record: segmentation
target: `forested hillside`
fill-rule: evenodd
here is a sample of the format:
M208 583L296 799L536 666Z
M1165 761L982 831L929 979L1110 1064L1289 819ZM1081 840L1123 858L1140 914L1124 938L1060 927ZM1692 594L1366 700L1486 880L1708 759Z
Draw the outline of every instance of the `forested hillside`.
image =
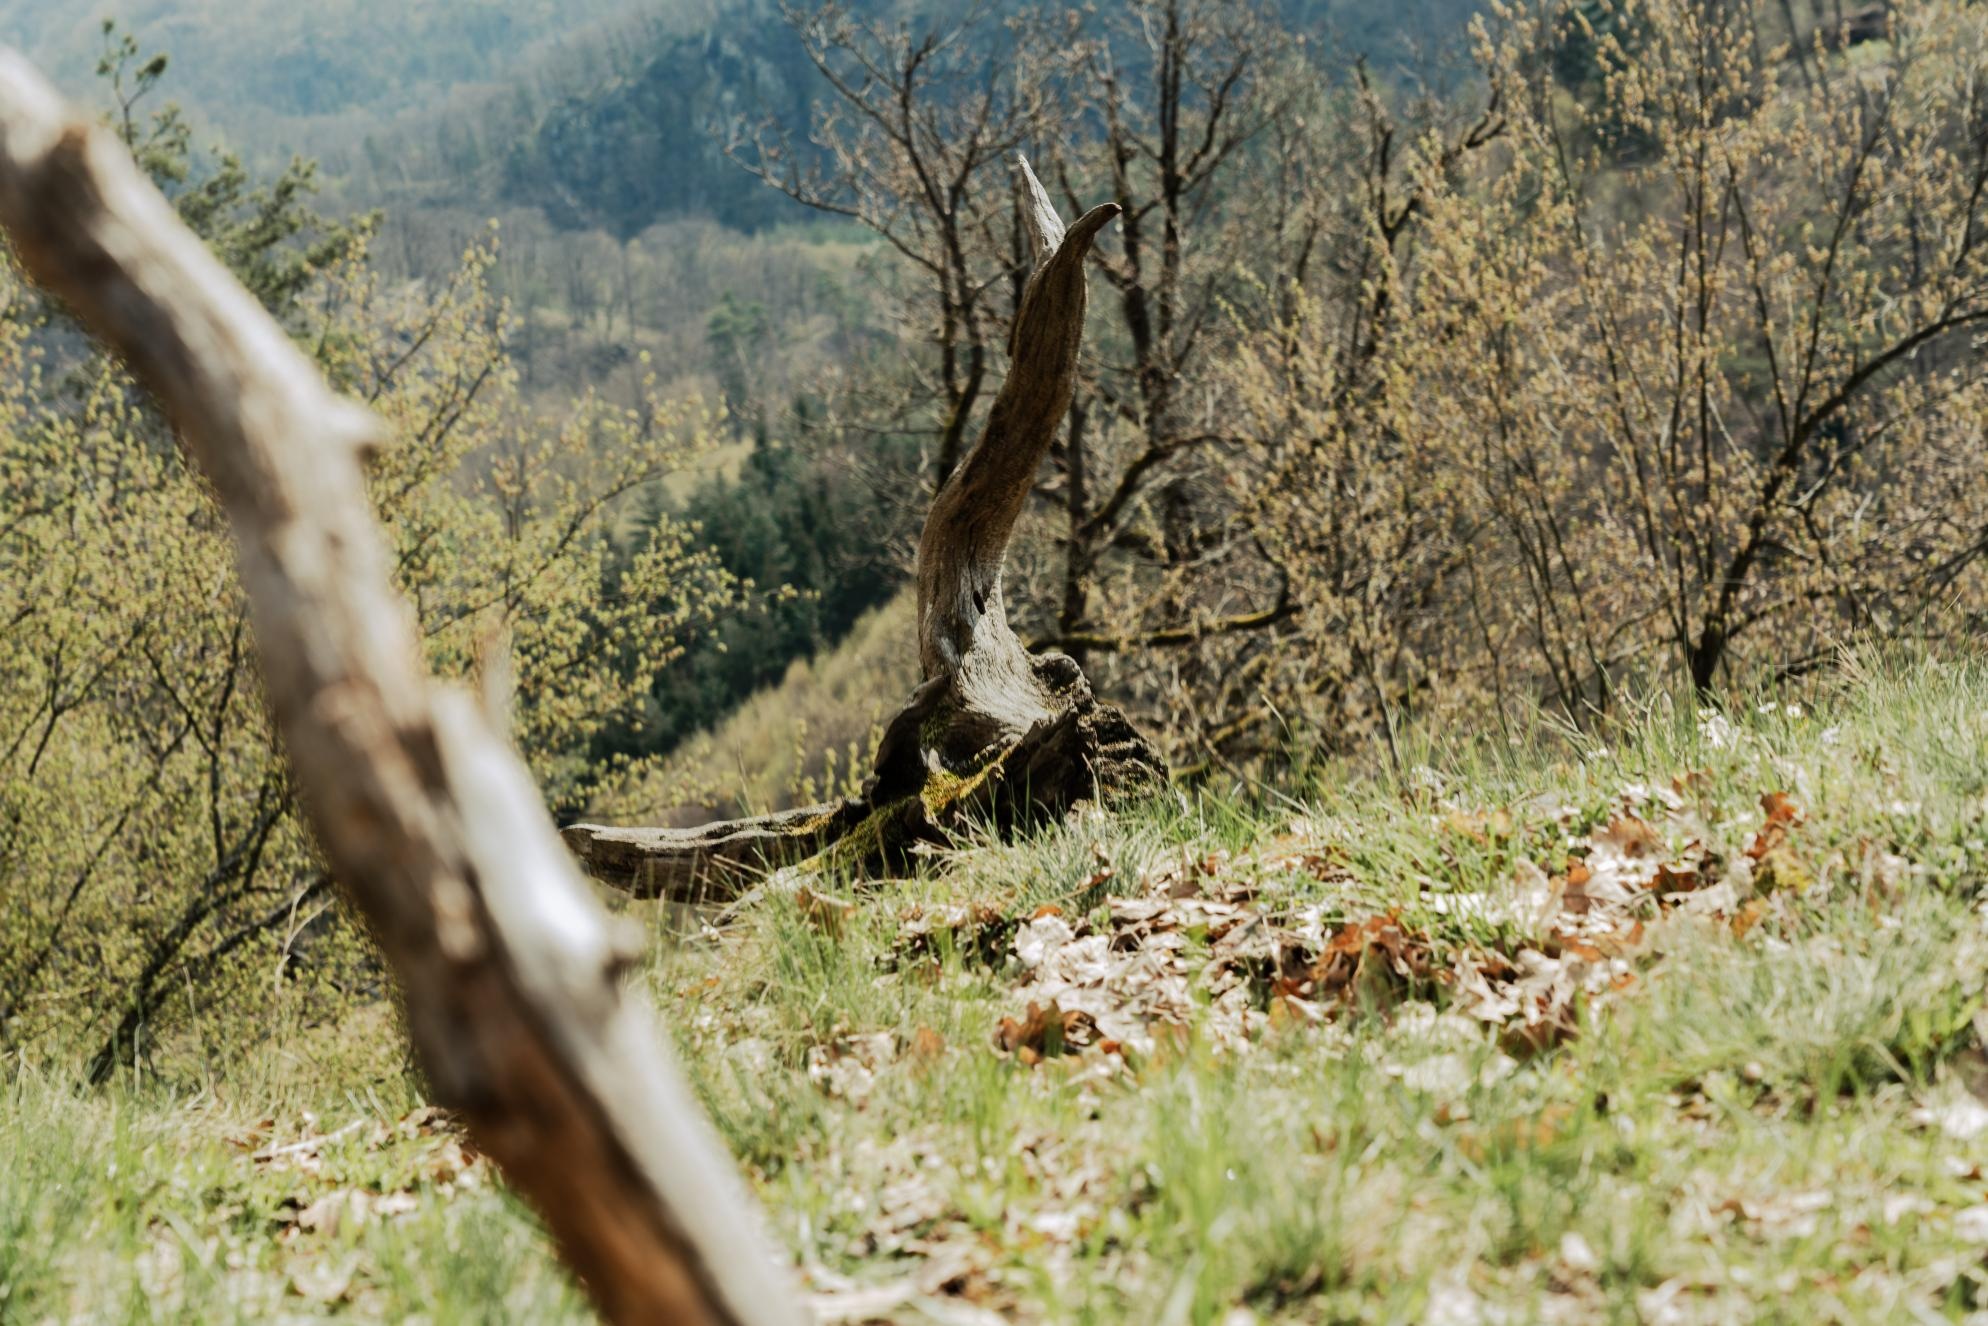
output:
M1046 156L1072 198L1161 196L1160 233L1105 237L1115 313L1094 335L1111 365L1079 399L1068 446L1029 519L1068 528L1018 568L1020 610L1038 641L1058 641L1161 704L1183 656L1196 676L1223 675L1240 659L1275 668L1302 594L1287 554L1301 509L1268 539L1263 498L1215 496L1208 464L1308 401L1270 386L1273 373L1392 373L1387 332L1405 348L1436 331L1400 321L1411 285L1371 293L1373 329L1344 363L1299 331L1390 269L1408 280L1456 237L1424 226L1437 177L1457 189L1515 142L1464 45L1471 0L1429 0L1387 8L1306 0L1201 14L1176 38L1118 11L1085 19L1048 7L861 3L820 11L745 0L709 8L461 8L409 18L421 40L388 40L406 24L382 7L346 6L308 28L326 63L308 120L329 164L318 174L325 209L385 208L369 257L383 277L439 288L474 247L509 318L505 345L530 408L555 416L579 389L631 403L656 390L726 416L704 468L644 495L649 510L702 521L727 572L753 585L754 617L694 643L672 678L655 678L645 715L599 737L603 753L662 752L842 634L905 582L923 473L943 472L983 409L1001 321L1001 207L960 202L1003 190L1001 152L943 142L978 84L1016 146ZM1535 24L1536 57L1553 76L1540 116L1572 116L1598 189L1581 204L1605 220L1654 133L1641 106L1611 108L1609 77L1653 40L1638 22L1586 0ZM291 120L250 114L296 13L273 6L230 11L142 9L138 38L185 29L188 42L137 115L176 97L270 153ZM1555 601L1590 598L1565 529L1532 562L1555 694L1589 704L1638 648ZM1372 649L1394 650L1402 676L1329 683L1370 735L1426 690L1430 643L1406 644L1366 606L1367 646L1334 638L1334 674L1380 667ZM1814 78L1802 46L1828 31L1826 5L1749 9L1753 48L1798 40L1766 65ZM1719 668L1731 636L1757 629L1715 602L1709 632L1693 624L1687 584L1669 609L1698 670ZM70 11L20 6L24 31L58 57L106 39ZM1259 679L1219 700L1204 738L1248 743L1267 716ZM961 198L936 210L909 185L902 155L923 136ZM1166 184L1161 154L1180 147L1184 115L1220 146L1203 173ZM901 90L920 129L907 133L874 98L912 60L923 60ZM1327 601L1358 592L1371 548L1347 549ZM394 52L347 77L332 68L356 49ZM1281 319L1291 335L1262 363L1254 343ZM1751 575L1780 555L1771 540L1744 554ZM1127 641L1167 640L1169 660L1156 665ZM1166 60L1186 68L1192 86L1165 91ZM1432 565L1411 601L1459 569ZM1189 417L1213 409L1229 416L1212 431ZM1532 475L1533 502L1561 480ZM1181 261L1153 249L1177 233ZM1174 149L1154 136L1172 114ZM1279 682L1314 697L1319 680Z
M484 87L469 75L499 68L501 53L376 68L371 76L400 83L370 109L312 117L303 140L323 161L321 179L330 205L385 209L374 258L389 275L441 280L499 216L490 280L518 319L510 343L527 397L553 408L578 387L632 399L656 371L663 391L726 410L737 446L717 454L709 481L677 481L666 505L704 520L729 571L769 591L787 586L800 594L700 645L634 729L606 740L616 752L666 750L784 672L791 661L835 646L860 614L885 602L907 574L915 505L873 500L880 477L917 469L918 430L877 429L865 418L852 452L841 429L854 393L889 392L898 337L895 256L848 217L807 207L744 168L739 145L769 128L802 145L826 103L818 57L775 0L736 0L704 10L644 3L512 54L499 83ZM1456 79L1474 0L1423 0L1400 7L1290 0L1284 6L1306 76L1344 87L1363 57L1409 96L1419 79ZM858 3L852 16L914 34L943 34L973 12L958 41L976 60L1005 64L1024 5ZM234 29L243 59L280 42L255 43L253 29L294 21L251 10ZM263 151L285 128L249 117L217 122ZM769 541L749 549L730 534L735 512L756 508ZM1153 56L1127 32L1116 46L1127 74L1142 77ZM438 52L480 30L462 14L422 22L450 26ZM865 517L832 530L810 515L821 504ZM188 88L204 68L187 60L175 65L167 90ZM545 16L529 9L508 17L521 32ZM750 437L760 441L752 466L736 470Z
M574 390L593 386L627 399L655 369L665 390L728 410L735 434L789 435L795 402L891 340L891 298L871 235L797 202L747 171L727 148L768 125L804 144L824 89L814 59L776 0L592 0L560 5L493 0L413 8L354 0L309 9L262 0L236 6L149 0L81 6L38 0L0 0L0 28L75 91L91 95L108 42L102 20L171 64L139 117L169 100L181 104L199 147L211 140L265 174L278 171L297 153L318 162L315 183L327 212L383 210L374 259L387 275L441 282L501 218L490 277L519 320L511 344L526 393L553 409ZM1317 78L1344 83L1362 57L1407 84L1459 77L1472 0L1419 0L1388 8L1346 0L1283 0L1283 14ZM860 0L853 15L916 33L942 33L971 11L980 15L961 40L998 60L1025 5ZM1120 51L1135 75L1145 57L1134 41Z
M725 157L724 144L744 127L770 117L800 137L807 129L820 75L782 17L781 0L726 0L703 27L646 14L595 38L586 51L544 63L526 86L487 99L474 113L365 144L363 155L332 151L334 168L349 168L365 193L390 197L407 188L434 201L541 207L563 228L599 228L625 239L658 221L688 213L751 229L804 215L789 202L759 186ZM1422 0L1387 8L1344 0L1283 0L1291 30L1306 34L1321 77L1344 78L1360 57L1393 71L1443 79L1461 68L1467 18L1479 8L1478 0ZM969 5L962 0L860 1L849 11L876 21L938 31L971 13L979 15L968 40L995 50L1009 37L1003 17L1026 11L1023 4Z

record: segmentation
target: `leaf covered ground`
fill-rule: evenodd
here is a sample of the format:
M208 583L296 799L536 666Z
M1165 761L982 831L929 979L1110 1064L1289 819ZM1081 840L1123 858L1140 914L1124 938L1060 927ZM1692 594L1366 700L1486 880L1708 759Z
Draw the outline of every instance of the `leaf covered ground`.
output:
M657 960L643 978L824 1318L860 1322L1683 1322L1964 1320L1988 1307L1988 917L1988 669L1926 664L1850 670L1808 694L1713 710L1665 702L1600 737L1536 729L1504 739L1404 747L1400 776L1323 772L1283 788L1179 796L1061 826L1021 843L976 842L928 859L914 879L766 897L719 918L655 918ZM337 1031L337 1049L85 1092L53 1069L16 1069L0 1088L0 1321L378 1319L555 1321L585 1317L530 1219L408 1081L386 1017L375 1011Z

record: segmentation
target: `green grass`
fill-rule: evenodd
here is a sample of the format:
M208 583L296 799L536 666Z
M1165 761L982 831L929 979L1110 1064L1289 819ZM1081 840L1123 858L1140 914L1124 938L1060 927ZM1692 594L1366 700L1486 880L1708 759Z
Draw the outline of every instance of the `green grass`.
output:
M335 1316L374 1320L480 1323L499 1317L532 1322L587 1321L583 1302L551 1259L535 1219L494 1182L488 1163L466 1154L447 1130L426 1125L381 1016L359 1018L385 1069L335 1085L272 1063L211 1090L179 1092L157 1082L90 1093L59 1076L23 1069L0 1082L0 1322L265 1322Z
M657 959L641 977L818 1301L865 1320L1097 1322L1882 1322L1968 1319L1988 1298L1988 1061L1980 1040L1988 948L1980 891L1988 856L1988 670L1971 663L1849 668L1812 694L1739 705L1715 718L1669 700L1595 739L1538 730L1511 741L1448 744L1410 736L1401 779L1320 770L1305 785L1226 796L1190 792L1009 843L971 842L891 884L824 883L860 904L842 920L774 896L718 931L681 934L656 915ZM0 1086L0 1321L378 1319L554 1321L583 1314L528 1213L433 1157L450 1139L395 1124L418 1104L383 1020L346 1032L338 1068L231 1070L207 1092L177 1092L159 1079L91 1094L51 1070L18 1070ZM1532 904L1547 880L1581 893L1610 869L1595 833L1633 818L1687 885L1549 922ZM1026 1035L1027 1002L1089 932L1112 974L1065 996L1097 1021ZM1485 1010L1464 976L1511 994L1534 968L1584 974L1539 1027ZM1318 949L1379 916L1402 938L1404 976L1377 947L1334 976ZM299 1216L326 1193L354 1190L386 1212L354 1227L301 1229ZM254 1159L255 1149L340 1129L310 1171ZM1296 959L1247 957L1239 913ZM1801 808L1793 828L1770 832L1765 793ZM1104 1047L1102 1031L1136 1024L1145 1039ZM272 1115L267 1141L230 1142Z

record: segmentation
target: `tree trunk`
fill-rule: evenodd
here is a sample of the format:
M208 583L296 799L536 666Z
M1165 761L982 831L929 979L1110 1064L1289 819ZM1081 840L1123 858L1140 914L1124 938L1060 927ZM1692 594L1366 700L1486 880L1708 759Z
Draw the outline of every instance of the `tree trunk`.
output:
M412 1037L437 1100L461 1111L473 1136L545 1217L564 1255L610 1320L724 1326L788 1326L803 1318L721 1146L702 1118L645 1009L621 990L629 949L572 867L524 765L466 695L442 689L423 670L412 613L391 587L389 561L365 493L360 457L380 440L379 424L356 404L336 397L292 341L184 226L110 133L72 115L28 63L0 48L0 218L24 267L124 355L170 416L233 523L273 710L325 854L401 980Z
M1003 827L1060 813L1076 803L1163 784L1165 764L1121 712L1096 700L1079 665L1063 654L1029 655L1009 625L1003 598L1004 556L1041 464L1071 403L1086 309L1085 263L1095 237L1122 209L1103 203L1066 228L1025 160L1018 159L1024 218L1035 256L1010 341L1011 367L976 446L934 497L917 553L918 641L923 683L885 729L864 793L841 803L687 831L576 825L565 830L566 841L597 878L642 896L702 900L737 892L744 866L808 863L867 871L894 868L913 844L942 839L960 823L988 821Z

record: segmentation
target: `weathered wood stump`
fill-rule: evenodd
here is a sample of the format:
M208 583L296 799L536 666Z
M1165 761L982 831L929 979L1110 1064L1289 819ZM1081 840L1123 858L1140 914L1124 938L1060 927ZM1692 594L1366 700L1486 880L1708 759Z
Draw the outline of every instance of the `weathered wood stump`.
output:
M563 830L568 845L596 879L639 896L693 901L725 898L765 868L803 863L869 873L891 870L919 843L942 841L964 824L989 822L1002 829L1059 815L1080 802L1102 800L1164 784L1165 763L1117 708L1098 702L1076 661L1058 653L1029 655L1006 620L1002 580L1006 551L1040 466L1070 405L1086 312L1085 262L1098 232L1121 210L1114 202L1095 207L1067 228L1024 159L1017 162L1035 260L1010 339L1011 367L976 446L936 495L921 536L917 566L919 651L924 681L887 726L862 794L840 802L685 830L575 825Z

